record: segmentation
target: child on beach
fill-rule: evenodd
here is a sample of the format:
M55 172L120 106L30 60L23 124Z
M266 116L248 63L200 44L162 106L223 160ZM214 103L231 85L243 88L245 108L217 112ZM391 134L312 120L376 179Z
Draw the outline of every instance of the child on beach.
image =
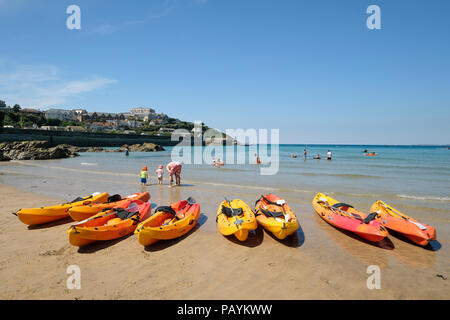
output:
M163 165L159 165L158 169L156 170L158 182L159 185L161 185L163 181Z
M148 179L147 168L148 167L144 166L141 171L140 176L141 180L141 188L142 192L144 192L146 191L147 177Z

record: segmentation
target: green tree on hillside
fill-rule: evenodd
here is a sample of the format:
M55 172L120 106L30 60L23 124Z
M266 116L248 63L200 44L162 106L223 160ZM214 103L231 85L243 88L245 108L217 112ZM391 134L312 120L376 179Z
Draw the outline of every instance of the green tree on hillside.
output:
M0 131L1 129L2 128L4 124L4 120L5 114L3 111L0 111Z
M12 111L16 113L20 112L21 108L20 105L16 104L15 104L12 109L14 110Z

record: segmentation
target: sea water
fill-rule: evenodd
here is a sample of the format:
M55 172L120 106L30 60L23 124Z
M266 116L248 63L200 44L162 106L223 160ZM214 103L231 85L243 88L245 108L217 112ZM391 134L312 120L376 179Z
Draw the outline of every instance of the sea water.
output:
M261 165L248 163L253 159L254 146L249 147L239 146L224 147L224 155L228 148L234 148L235 162L238 156L245 156L246 164L227 164L231 159L222 158L226 165L216 169L211 163L193 164L183 164L182 181L186 187L194 187L201 184L221 188L229 188L248 193L255 193L255 198L262 193L275 193L283 197L284 193L305 203L309 203L317 192L325 193L342 202L354 201L363 202L381 199L387 202L400 203L427 208L443 212L448 211L450 202L450 151L447 147L437 146L380 146L308 145L306 160L303 156L304 145L279 145L279 169L275 175L261 175L261 166L268 166L263 156ZM140 169L147 165L151 184L156 182L156 170L159 165L165 166L171 159L173 147L165 147L165 151L152 153L132 152L128 157L123 153L115 152L81 153L80 157L56 160L34 161L17 161L0 165L0 171L6 171L0 178L3 182L27 189L34 185L32 177L54 177L59 179L48 180L48 190L53 189L57 193L59 188L50 185L72 183L78 179L83 180L83 185L94 188L97 181L138 185ZM377 156L365 156L364 149L377 152ZM332 161L325 160L328 149L333 153ZM14 178L8 178L7 170L15 173ZM321 155L320 161L312 158L317 154ZM41 184L34 189L46 189ZM169 178L165 171L165 184ZM295 154L298 158L291 158L291 154Z

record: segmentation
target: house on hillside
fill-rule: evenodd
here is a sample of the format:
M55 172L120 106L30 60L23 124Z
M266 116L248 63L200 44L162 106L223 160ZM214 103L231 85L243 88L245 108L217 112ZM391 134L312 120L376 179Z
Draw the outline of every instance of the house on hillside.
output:
M57 109L50 109L44 112L46 118L49 119L58 119L62 121L68 121L75 120L73 112L71 110Z
M146 118L148 119L155 116L156 114L155 110L151 108L145 108L139 107L141 108L131 108L130 111L131 116L133 116L141 120L143 120Z

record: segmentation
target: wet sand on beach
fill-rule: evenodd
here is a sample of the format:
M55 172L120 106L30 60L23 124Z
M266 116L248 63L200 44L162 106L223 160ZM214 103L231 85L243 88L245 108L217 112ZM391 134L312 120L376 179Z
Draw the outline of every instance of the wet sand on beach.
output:
M262 190L239 190L218 186L185 183L182 187L170 189L165 186L148 186L155 206L192 196L201 204L202 216L197 227L187 235L179 239L160 242L145 249L139 244L135 235L112 241L99 242L80 249L69 245L66 231L72 223L69 219L43 226L30 228L21 223L12 213L23 207L36 207L55 204L68 200L78 192L76 178L64 191L73 189L73 194L51 197L40 192L41 183L35 180L36 192L24 191L3 183L7 174L14 179L14 173L4 170L1 177L0 192L0 279L1 284L0 299L448 299L450 295L450 280L444 280L436 275L450 276L449 231L448 220L436 226L441 249L435 251L419 247L391 235L383 245L370 244L334 228L319 218L310 204L292 197L288 192L286 199L300 220L302 230L282 243L260 228L244 243L220 235L215 228L215 218L218 205L226 194L228 198L239 197L251 205ZM378 265L381 270L381 290L368 290L366 283L369 276L366 272L368 265ZM69 265L79 265L81 272L81 290L68 290L66 284ZM124 183L114 186L113 191L123 187Z

